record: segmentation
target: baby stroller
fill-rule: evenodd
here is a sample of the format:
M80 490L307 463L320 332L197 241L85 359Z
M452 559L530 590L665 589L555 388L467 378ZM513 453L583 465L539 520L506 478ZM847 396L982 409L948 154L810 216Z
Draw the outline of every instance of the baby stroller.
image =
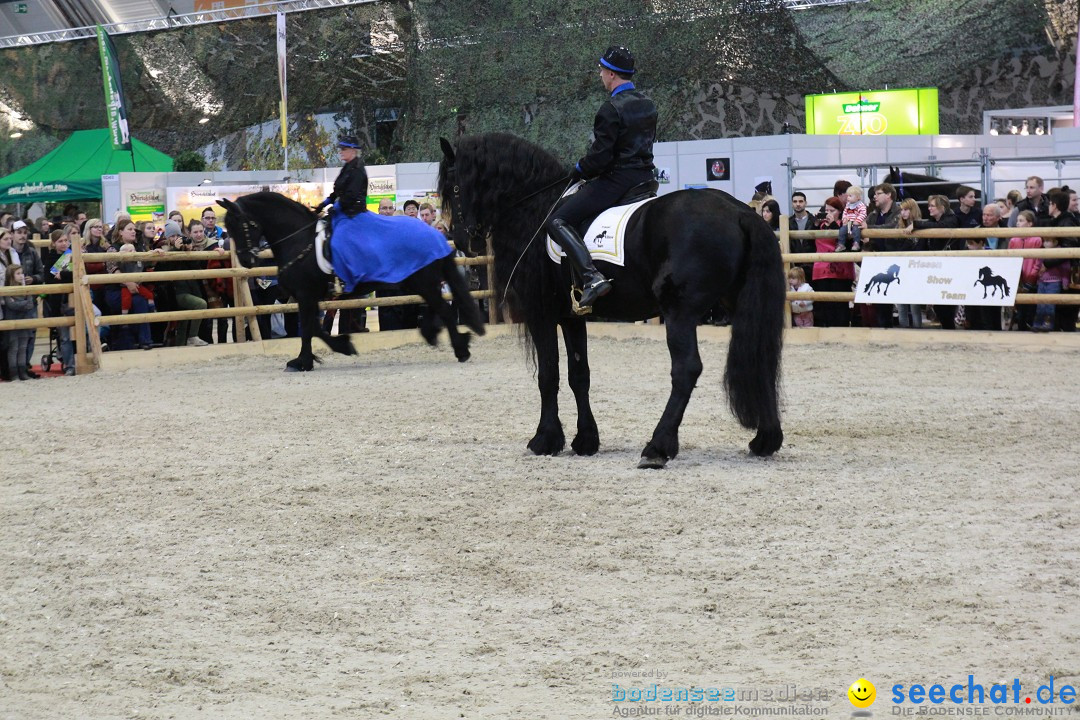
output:
M40 357L40 366L43 373L48 373L54 363L61 362L62 354L61 356L59 329L54 327L49 329L49 333L48 352Z

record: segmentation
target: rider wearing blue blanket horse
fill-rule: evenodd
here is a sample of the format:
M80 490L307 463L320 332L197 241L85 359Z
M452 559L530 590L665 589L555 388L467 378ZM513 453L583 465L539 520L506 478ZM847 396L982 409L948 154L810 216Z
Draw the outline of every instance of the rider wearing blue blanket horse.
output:
M358 283L398 283L421 268L452 253L452 249L442 233L418 219L406 216L383 216L366 210L368 180L366 171L358 156L356 137L344 136L339 139L339 156L344 164L334 184L334 191L317 207L319 211L330 204L333 231L332 250L334 271L342 281L346 293L352 292Z
M590 179L587 183L555 210L545 225L548 233L560 246L583 281L583 293L578 305L590 307L597 299L610 291L612 285L594 266L589 252L576 229L579 224L616 204L629 189L653 179L653 145L656 133L657 109L652 100L636 89L630 79L635 72L633 56L627 48L612 46L607 49L599 60L601 82L610 95L595 116L591 148L571 170L571 180Z

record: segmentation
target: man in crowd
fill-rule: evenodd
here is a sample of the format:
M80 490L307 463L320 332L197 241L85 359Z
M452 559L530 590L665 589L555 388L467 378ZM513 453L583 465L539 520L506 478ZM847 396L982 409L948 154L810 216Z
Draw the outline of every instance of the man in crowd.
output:
M789 220L789 230L796 231L811 230L816 229L813 221L814 219L807 210L807 202L805 194L800 191L795 191L791 197L791 202L792 214Z
M378 214L384 216L393 216L395 212L393 199L388 198L382 198L379 203Z
M1051 219L1049 203L1048 199L1044 193L1044 180L1037 176L1032 176L1026 179L1025 188L1026 196L1016 206L1017 213L1028 209L1036 215L1036 226L1050 226Z
M859 225L864 229L889 229L897 227L900 214L900 206L896 203L897 193L894 187L888 183L883 183L873 189L873 208L867 215L866 219ZM873 238L868 243L867 249L871 251L900 251L909 248L908 238ZM887 328L892 326L892 305L884 304L873 304L875 326Z
M201 221L207 241L207 249L211 249L218 246L225 247L222 241L224 237L224 230L216 225L216 213L212 207L207 207L202 211Z
M958 207L956 214L958 222L960 228L973 228L981 226L981 214L977 207L976 193L975 189L965 185L960 185L957 189L955 195L958 202Z
M982 208L981 219L981 227L986 228L999 229L1005 226L1006 221L1002 219L1000 206L995 203L988 203ZM1008 240L997 237L985 238L985 244L988 249L1005 249Z
M23 271L25 284L42 284L44 277L43 263L37 250L29 240L29 228L24 221L18 220L12 224L12 247L18 254ZM33 366L32 361L35 345L36 330L29 337L26 349L26 365L30 377L37 378L37 374L30 370Z
M403 213L408 216L413 217L417 217L419 210L419 203L414 199L410 199L405 202L403 206Z
M815 219L806 209L807 203L805 194L800 191L794 191L791 198L792 215L788 218L789 231L817 230ZM790 243L791 251L795 253L811 253L815 251L815 239L792 239ZM813 263L799 263L798 267L802 268L807 278L812 278Z
M436 213L434 206L429 203L425 203L419 206L419 212L418 217L428 225L434 225Z

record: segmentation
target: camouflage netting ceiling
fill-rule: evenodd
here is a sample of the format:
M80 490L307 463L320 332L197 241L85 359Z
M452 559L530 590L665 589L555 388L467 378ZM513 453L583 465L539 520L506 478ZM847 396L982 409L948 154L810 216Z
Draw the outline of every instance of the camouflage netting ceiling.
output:
M437 137L495 130L511 131L541 143L569 159L584 150L594 111L603 96L596 69L597 55L609 44L627 44L638 57L640 85L659 103L661 141L777 133L786 121L801 131L804 94L836 90L928 85L942 88L942 132L979 132L983 108L1071 103L1077 17L1076 0L1020 0L989 4L979 0L886 0L792 13L773 0L389 0L383 2L288 15L290 110L294 127L290 137L310 164L321 164L329 143L312 116L328 112L360 135L371 150L393 161L430 160L437 156ZM228 167L280 167L280 156L254 154L244 139L246 129L276 119L278 95L273 17L258 18L115 38L130 106L128 118L137 137L173 155L228 136L234 145ZM0 101L37 126L17 143L0 132L0 174L38 157L73 130L105 125L96 42L75 42L0 51ZM397 109L393 137L376 138L376 110Z

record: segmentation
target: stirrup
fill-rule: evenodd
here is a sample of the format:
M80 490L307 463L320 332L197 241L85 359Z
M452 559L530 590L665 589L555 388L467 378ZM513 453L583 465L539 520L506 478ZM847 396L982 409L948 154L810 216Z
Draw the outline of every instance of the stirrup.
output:
M593 312L593 306L581 306L579 301L584 296L584 290L573 285L570 286L570 295L572 310L575 315L583 316Z

